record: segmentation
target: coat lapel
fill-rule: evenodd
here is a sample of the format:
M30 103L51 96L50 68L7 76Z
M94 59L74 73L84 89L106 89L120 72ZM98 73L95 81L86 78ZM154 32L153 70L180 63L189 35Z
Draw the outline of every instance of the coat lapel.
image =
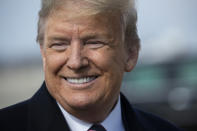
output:
M56 102L51 96L48 91L44 82L42 86L39 90L30 100L29 104L28 105L28 131L70 131L69 127L65 119ZM123 123L126 131L142 131L142 130L136 116L135 110L132 108L130 104L125 97L121 93L121 106Z
M46 86L44 82L42 86L40 89L30 100L28 107L29 111L28 114L28 131L69 131L69 128L66 121L61 112L56 102L50 95L46 88Z
M125 129L125 131L141 131L143 130L141 126L140 125L139 121L137 119L135 111L132 107L131 105L122 93L121 94L121 106L122 116L123 122Z

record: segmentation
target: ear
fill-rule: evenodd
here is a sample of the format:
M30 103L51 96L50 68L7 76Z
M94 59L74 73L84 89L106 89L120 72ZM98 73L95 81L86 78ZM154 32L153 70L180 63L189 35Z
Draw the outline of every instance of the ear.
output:
M136 64L138 59L138 55L139 49L137 46L134 46L129 48L126 62L125 67L125 72L129 72L134 68Z
M44 46L40 44L40 52L43 58L44 54Z
M46 60L44 50L44 46L40 44L40 50L42 58L43 64L43 68L45 71L45 66Z

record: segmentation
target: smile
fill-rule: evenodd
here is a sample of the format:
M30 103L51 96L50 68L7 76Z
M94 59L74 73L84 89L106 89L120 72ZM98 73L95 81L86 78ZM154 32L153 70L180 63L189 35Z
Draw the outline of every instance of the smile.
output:
M69 83L74 84L83 84L88 83L96 79L98 77L94 76L90 76L88 77L74 78L65 78Z

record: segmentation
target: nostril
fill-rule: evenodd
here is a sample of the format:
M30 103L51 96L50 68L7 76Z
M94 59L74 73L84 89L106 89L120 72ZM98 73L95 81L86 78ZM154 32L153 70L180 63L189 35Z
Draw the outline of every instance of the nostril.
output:
M80 59L78 58L74 58L76 59L69 59L67 63L68 67L72 69L77 69L81 67L82 65L82 63Z
M80 57L77 57L73 58L69 58L67 62L68 69L69 68L75 70L86 67L87 65L88 67L89 62L87 58Z

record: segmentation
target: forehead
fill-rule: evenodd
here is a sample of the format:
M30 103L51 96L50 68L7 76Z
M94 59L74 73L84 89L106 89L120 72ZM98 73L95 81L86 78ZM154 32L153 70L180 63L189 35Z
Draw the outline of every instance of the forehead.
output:
M93 34L98 33L108 35L114 35L121 32L121 23L119 14L106 13L101 13L93 15L85 15L77 16L75 15L79 12L77 11L69 10L65 8L61 8L61 9L56 10L50 15L49 16L46 22L46 28L45 33L59 33L63 34L70 33L77 30L80 34L85 34L89 33Z

